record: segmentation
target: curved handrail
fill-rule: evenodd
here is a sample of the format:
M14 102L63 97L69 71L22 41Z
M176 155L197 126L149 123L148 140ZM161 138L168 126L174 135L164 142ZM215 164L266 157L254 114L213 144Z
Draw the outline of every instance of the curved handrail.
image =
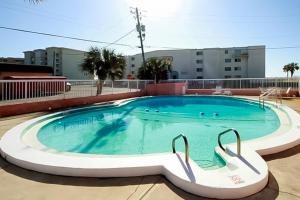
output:
M225 149L221 143L221 139L220 141L222 135L224 135L226 133L233 131L235 134L237 138L237 154L240 155L241 155L241 143L240 134L235 129L231 128L232 129L229 129L220 133L218 136L218 143L220 148L225 152L226 152Z
M188 141L186 136L182 134L181 134L177 136L172 140L172 147L173 153L176 153L175 145L175 141L180 138L182 137L184 141L185 145L185 159L188 164L189 160L189 148Z
M259 106L262 106L264 109L265 105L264 106L265 102L265 98L270 97L268 96L274 95L276 100L276 104L278 103L278 99L279 101L282 105L282 97L280 89L279 89L275 87L273 88L271 88L259 96Z

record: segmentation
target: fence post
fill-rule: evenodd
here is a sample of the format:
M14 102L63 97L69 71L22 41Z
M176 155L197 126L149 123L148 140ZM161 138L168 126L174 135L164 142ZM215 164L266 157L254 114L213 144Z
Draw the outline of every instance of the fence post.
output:
M28 93L28 83L29 82L25 81L25 85L24 90L25 92L25 96L24 97L26 102L28 95L27 97Z
M63 99L65 99L66 92L66 88L67 84L65 79L63 82Z
M240 79L240 90L242 87L242 79Z
M206 88L205 87L205 80L203 78L202 83L202 89Z
M131 92L130 87L129 79L128 81L127 79L128 85L128 91Z
M137 88L136 88L138 92L139 88L139 80L135 80L138 82L136 84Z
M112 94L114 94L114 81L112 81Z

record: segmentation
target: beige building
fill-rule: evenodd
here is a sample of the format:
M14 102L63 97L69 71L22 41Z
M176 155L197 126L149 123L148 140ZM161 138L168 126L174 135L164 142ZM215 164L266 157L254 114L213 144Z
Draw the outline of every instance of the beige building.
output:
M265 46L249 46L247 47L239 47L217 48L194 49L172 50L159 50L145 53L146 59L153 57L164 57L172 60L172 72L169 77L172 79L213 79L236 78L265 78ZM138 69L142 64L142 58L141 54L136 54L138 55L127 56L127 61L126 76L131 75L137 77Z
M25 59L25 64L34 65L45 65L53 67L53 76L64 76L69 79L78 80L89 80L95 77L86 72L82 71L80 66L84 59L85 51L59 47L51 47L44 49L38 49L31 51L24 51Z

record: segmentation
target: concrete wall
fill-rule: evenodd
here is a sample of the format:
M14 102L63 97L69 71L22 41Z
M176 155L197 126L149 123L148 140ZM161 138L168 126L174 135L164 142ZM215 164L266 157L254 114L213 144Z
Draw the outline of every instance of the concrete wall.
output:
M251 50L251 48L248 52L249 54L248 61L248 77L251 78L264 78L265 76L265 48L260 46L253 46L252 48L256 50Z
M69 79L82 80L90 80L94 79L94 76L84 71L82 71L81 66L80 66L83 62L85 55L83 51L76 51L69 49L62 49L61 59L62 61L62 75L69 78Z

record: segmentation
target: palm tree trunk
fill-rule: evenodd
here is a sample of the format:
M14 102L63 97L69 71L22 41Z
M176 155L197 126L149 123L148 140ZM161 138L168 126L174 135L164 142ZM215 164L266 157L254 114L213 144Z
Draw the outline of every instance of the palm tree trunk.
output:
M96 95L100 95L102 93L103 81L102 80L98 80L97 83L97 91Z

